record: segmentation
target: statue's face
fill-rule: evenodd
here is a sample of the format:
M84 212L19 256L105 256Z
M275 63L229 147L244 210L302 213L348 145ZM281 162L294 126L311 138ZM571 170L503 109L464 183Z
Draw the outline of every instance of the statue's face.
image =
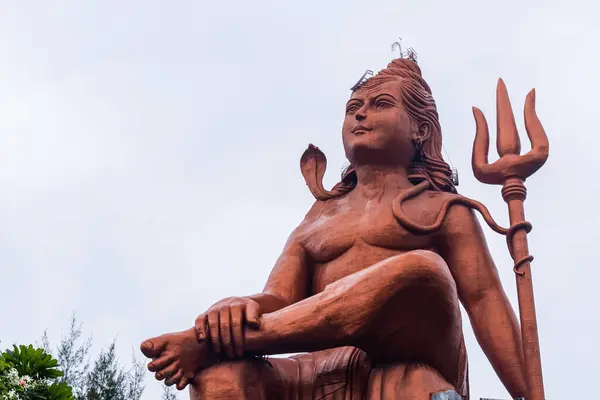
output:
M372 87L363 87L355 91L348 102L342 132L343 143L347 158L353 165L368 163L400 164L408 169L415 155L412 137L412 132L417 129L415 124L405 112L400 93L400 87L401 81L395 79L382 82Z

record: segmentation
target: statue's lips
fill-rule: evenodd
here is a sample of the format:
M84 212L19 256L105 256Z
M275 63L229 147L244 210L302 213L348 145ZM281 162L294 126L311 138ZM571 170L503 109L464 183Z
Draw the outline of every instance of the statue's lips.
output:
M372 130L372 129L364 127L365 126L360 125L358 126L352 130L352 133L356 135L360 135L365 134Z

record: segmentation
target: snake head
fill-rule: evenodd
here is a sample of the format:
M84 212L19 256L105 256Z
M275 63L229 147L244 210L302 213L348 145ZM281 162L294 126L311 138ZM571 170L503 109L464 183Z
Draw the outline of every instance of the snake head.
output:
M521 155L521 144L507 90L504 82L500 77L497 87L497 148L500 158L492 164L488 163L489 140L489 131L486 119L483 113L479 108L473 107L473 111L476 124L476 134L473 147L472 166L475 176L479 181L489 184L502 184L509 177L517 177L525 180L540 168L548 158L549 150L549 144L547 136L535 111L535 89L530 90L526 98L524 112L525 125L532 149L524 155Z

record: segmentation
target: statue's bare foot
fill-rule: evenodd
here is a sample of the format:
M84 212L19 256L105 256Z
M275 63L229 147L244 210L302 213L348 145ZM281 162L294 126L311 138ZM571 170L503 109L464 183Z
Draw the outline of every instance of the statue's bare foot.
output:
M179 332L166 334L144 341L141 345L141 350L144 355L152 360L148 365L148 370L152 372L156 372L155 376L157 380L161 380L165 379L165 384L169 386L176 384L177 390L182 390L188 385L199 370L206 368L216 363L217 359L211 352L209 344L205 340L199 341L197 337L195 329L193 328Z

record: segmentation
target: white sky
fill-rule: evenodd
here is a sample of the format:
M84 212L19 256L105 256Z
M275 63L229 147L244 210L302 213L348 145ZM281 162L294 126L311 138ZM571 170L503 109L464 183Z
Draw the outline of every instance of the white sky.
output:
M2 344L34 342L46 328L54 344L66 330L73 310L84 323L85 332L92 333L96 352L118 334L119 357L128 361L132 350L146 337L191 326L196 315L221 298L259 292L290 231L298 224L313 201L299 172L299 158L309 141L319 146L329 156L328 187L336 183L344 159L340 136L344 104L354 83L366 69L382 69L393 56L389 45L400 36L419 53L419 62L439 106L446 150L461 174L460 192L484 202L504 226L509 218L498 187L483 186L472 177L470 155L474 126L470 106L480 106L494 128L495 86L499 75L506 80L520 128L524 98L530 87L537 87L538 112L552 143L549 161L528 183L526 213L535 226L529 238L534 261L534 276L547 398L583 398L592 389L599 352L596 340L600 319L596 310L600 275L596 258L599 184L594 176L600 94L599 6L590 1L417 1L253 2L63 1L34 2L1 0L0 25L0 260ZM473 397L508 397L466 325ZM516 308L515 282L504 238L485 230L507 291ZM144 399L159 399L160 385L148 374Z

